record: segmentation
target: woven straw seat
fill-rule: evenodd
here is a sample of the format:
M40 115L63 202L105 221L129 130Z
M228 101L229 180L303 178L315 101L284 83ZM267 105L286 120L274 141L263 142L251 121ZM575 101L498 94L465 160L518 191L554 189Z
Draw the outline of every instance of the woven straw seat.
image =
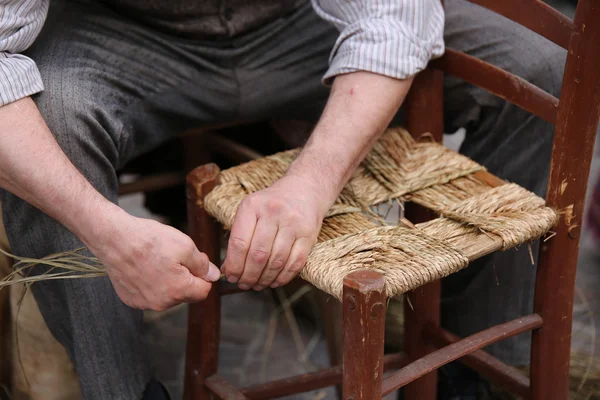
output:
M557 220L557 212L545 206L543 199L517 185L504 182L486 172L484 168L471 160L432 141L417 143L405 129L396 128L387 130L353 175L324 221L317 243L312 250L300 276L321 290L341 299L344 277L355 270L374 269L386 277L386 294L391 297L401 294L465 268L469 262L497 250L506 250L544 236ZM239 203L249 194L267 187L283 175L300 150L296 149L276 154L246 163L221 172L218 184L205 200L204 209L228 229L232 226ZM401 218L399 226L390 226L372 212L370 207L390 201L415 202L436 212L439 218L415 225Z

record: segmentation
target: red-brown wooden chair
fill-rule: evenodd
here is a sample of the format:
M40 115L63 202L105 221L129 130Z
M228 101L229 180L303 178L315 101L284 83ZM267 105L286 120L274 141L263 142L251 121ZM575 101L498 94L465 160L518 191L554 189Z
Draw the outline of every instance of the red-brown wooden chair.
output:
M239 291L226 285L216 285L206 301L190 306L185 383L185 400L230 399L270 399L342 383L344 400L375 400L404 386L406 399L433 400L436 395L436 369L456 359L479 371L493 382L504 386L521 397L539 400L567 400L569 392L569 365L573 299L583 205L600 111L600 3L595 0L579 0L574 22L539 0L470 0L521 24L568 50L568 55L560 100L520 78L468 55L450 49L417 77L405 104L407 117L406 126L411 133L431 132L439 141L443 131L443 75L449 73L491 92L556 125L550 176L546 202L561 215L553 230L556 234L541 247L537 273L534 313L485 330L466 338L458 338L441 328L439 319L440 281L429 283L409 293L410 302L414 312L406 313L405 355L383 355L385 307L384 276L372 271L351 273L344 281L344 342L343 365L274 382L237 389L218 375L220 297ZM219 265L221 226L202 207L204 199L216 185L219 171L215 165L204 165L188 174L188 198L191 235L200 249ZM532 331L531 373L529 378L482 351L487 344L527 331ZM428 218L430 212L419 209L411 215L413 222ZM498 179L483 172L478 177L493 186L501 184ZM383 371L403 367L384 379Z

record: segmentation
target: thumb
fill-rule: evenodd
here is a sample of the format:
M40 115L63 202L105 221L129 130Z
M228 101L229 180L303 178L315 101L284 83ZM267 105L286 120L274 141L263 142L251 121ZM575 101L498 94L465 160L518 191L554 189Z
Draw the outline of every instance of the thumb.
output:
M196 250L192 254L191 258L186 266L191 273L195 276L210 282L215 282L219 280L221 275L220 270L212 263L210 261L207 255Z

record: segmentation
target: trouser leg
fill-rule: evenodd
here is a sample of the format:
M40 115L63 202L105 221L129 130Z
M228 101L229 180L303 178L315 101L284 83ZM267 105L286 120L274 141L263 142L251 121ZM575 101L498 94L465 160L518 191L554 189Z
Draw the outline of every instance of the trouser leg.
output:
M33 98L64 152L96 189L111 201L116 202L118 184L115 171L132 157L154 147L184 129L201 123L230 118L232 101L235 84L226 71L222 71L215 65L218 55L216 50L174 43L165 35L156 34L94 2L53 2L45 28L29 53L39 66L47 89ZM120 301L107 277L40 282L33 285L32 290L46 322L52 333L66 349L77 370L84 399L139 400L152 375L142 337L142 312L128 307ZM81 248L83 244L76 236L54 220L15 196L3 191L2 200L6 227L12 250L15 254L38 258L53 253Z
M458 79L447 76L445 84L445 104L446 132L452 132L461 127L466 128L466 138L459 151L483 165L492 173L506 180L517 183L543 197L546 191L554 126L503 100ZM447 278L443 284L442 320L445 327L463 336L532 312L533 290L535 271L527 246L523 245L519 249L496 253L475 262L466 269ZM538 35L488 10L463 0L447 0L446 45L491 63L524 78L555 96L559 96L566 52ZM527 364L529 359L530 335L524 334L490 346L486 349L506 362L517 365ZM537 259L537 243L532 246L533 253Z

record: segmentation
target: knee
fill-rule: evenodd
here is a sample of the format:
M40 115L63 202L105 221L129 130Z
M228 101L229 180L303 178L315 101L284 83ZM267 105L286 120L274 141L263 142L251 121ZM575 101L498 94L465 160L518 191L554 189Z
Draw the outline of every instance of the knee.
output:
M521 76L526 80L554 96L559 98L561 90L567 51L552 43L544 40L536 41L528 46L531 51L528 53L523 53L515 54L514 58L519 57L519 69L516 73Z
M87 166L93 163L104 168L110 167L115 168L118 164L119 154L118 150L120 142L108 128L106 113L100 106L97 99L93 92L93 85L79 73L70 73L68 67L51 63L38 63L39 68L45 85L45 90L33 97L36 104L47 125L63 151L70 159L84 174L88 170Z

